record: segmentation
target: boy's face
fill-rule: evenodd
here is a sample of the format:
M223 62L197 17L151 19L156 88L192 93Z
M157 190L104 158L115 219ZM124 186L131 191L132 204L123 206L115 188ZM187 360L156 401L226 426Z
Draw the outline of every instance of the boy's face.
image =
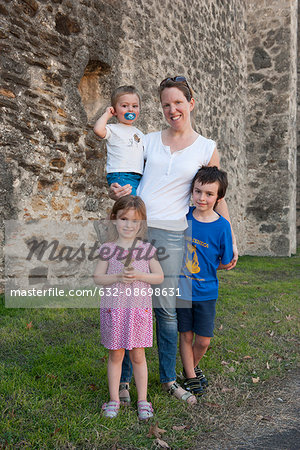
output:
M219 183L217 182L207 184L203 184L196 181L193 188L192 197L195 208L201 212L213 210L214 206L219 202L218 195Z
M136 94L122 94L118 99L116 104L114 108L115 111L115 115L120 123L127 124L125 125L130 125L136 121L139 115L140 111L139 99ZM128 112L129 113L133 114L135 118L128 118ZM133 117L133 116L129 115L129 117ZM127 116L125 117L126 113Z

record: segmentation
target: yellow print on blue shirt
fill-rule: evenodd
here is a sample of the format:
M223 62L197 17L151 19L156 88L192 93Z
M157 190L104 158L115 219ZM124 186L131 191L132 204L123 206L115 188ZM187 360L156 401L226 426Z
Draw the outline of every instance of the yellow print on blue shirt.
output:
M200 270L199 263L195 246L189 243L187 243L187 249L185 263L186 268L191 274L195 274L200 272Z

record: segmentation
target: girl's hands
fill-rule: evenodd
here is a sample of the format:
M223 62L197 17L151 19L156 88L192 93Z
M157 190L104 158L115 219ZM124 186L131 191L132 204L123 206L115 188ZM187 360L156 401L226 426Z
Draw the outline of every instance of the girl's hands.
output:
M118 281L120 282L127 283L131 283L134 281L139 281L143 273L134 268L124 268L123 272L118 275Z
M117 183L112 183L109 189L109 197L114 200L117 200L123 196L131 194L132 188L133 187L129 184L125 185L126 186L121 186Z

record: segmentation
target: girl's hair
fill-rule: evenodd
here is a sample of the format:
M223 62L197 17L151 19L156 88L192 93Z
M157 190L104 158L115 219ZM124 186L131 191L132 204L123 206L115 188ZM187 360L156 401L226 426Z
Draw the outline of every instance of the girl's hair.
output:
M118 100L122 95L129 94L136 94L139 100L139 104L141 105L141 97L138 90L133 86L131 85L127 85L129 86L124 85L117 88L112 92L111 97L111 104L114 108L115 107Z
M159 92L160 98L161 100L161 95L164 89L168 88L175 87L181 91L184 95L189 103L194 96L194 95L193 91L184 77L175 77L171 78L167 78L161 82L161 83L159 87ZM178 78L182 78L185 80L179 81L175 80Z
M194 177L192 181L191 188L191 192L193 192L194 186L196 181L202 184L210 184L218 181L219 188L218 186L218 199L224 198L228 185L227 173L221 170L216 166L202 166L198 171Z
M108 228L108 235L107 237L108 241L114 241L118 239L118 235L116 227L112 222L117 219L118 212L122 210L125 214L128 210L133 209L136 211L138 218L141 222L141 225L137 237L141 239L145 239L147 231L147 222L146 207L144 201L138 196L129 195L121 197L117 200L113 206L110 214L110 218Z

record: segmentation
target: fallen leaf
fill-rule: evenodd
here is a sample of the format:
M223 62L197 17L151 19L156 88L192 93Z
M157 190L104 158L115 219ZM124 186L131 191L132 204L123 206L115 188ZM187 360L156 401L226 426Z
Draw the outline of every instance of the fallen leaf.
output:
M217 408L221 408L221 405L216 403L205 402L204 405L210 407Z
M153 442L156 443L159 447L164 448L170 448L168 444L164 441L158 438Z
M181 431L185 429L190 429L190 425L183 425L179 426L173 426L172 429L176 431Z
M266 333L271 337L275 336L274 335L274 331L272 330L268 330Z
M234 389L230 388L223 387L221 391L221 392L225 393L226 392L232 392L233 390Z
M247 355L242 358L246 360L252 359L253 358L249 355Z
M280 312L280 309L274 305L274 308L276 312ZM280 294L283 295L285 294Z
M258 383L260 381L260 377L254 378L253 376L252 378L252 382L254 383Z
M273 323L277 324L281 322L280 318L279 320L274 320Z
M93 391L95 391L99 389L95 384L90 384L89 386L88 384L88 388Z
M269 370L270 368L270 366L268 362L266 364L267 369Z
M59 428L55 428L54 432L50 435L53 436L60 432L61 428L57 427Z
M33 325L32 321L26 325L27 330L28 329L31 329Z
M280 354L276 353L274 353L274 356L279 362L283 360L284 359Z
M225 365L223 366L229 365L229 363L223 360L221 363L221 365Z
M238 365L240 365L240 362L235 360L231 360L232 362Z
M235 368L232 366L228 368L228 371L231 372L235 372Z
M158 422L156 422L155 425L151 425L148 432L147 437L151 438L153 436L157 438L160 438L162 434L166 432L166 430L162 429L161 430L158 426Z
M245 285L250 283L247 281L243 281L240 283Z
M58 377L52 374L47 374L46 377L51 379L55 379Z
M240 324L241 329L242 328L243 328L247 327L243 324Z
M271 416L263 416L262 415L261 420L270 421L274 420L273 419L273 417Z
M248 312L247 311L243 311L242 314L243 315L247 315Z
M222 330L223 329L223 325L221 324L219 328L218 329L218 330Z
M286 316L286 320L290 321L295 319L296 317L289 314L290 315Z
M228 352L231 353L236 353L233 351L228 349L224 349Z

